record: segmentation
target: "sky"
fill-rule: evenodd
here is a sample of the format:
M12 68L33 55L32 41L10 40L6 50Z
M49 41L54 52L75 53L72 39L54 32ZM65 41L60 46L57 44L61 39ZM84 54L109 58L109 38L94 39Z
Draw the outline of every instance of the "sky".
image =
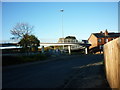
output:
M119 0L0 0L3 2L119 2Z
M105 30L108 29L108 31L113 32L118 32L118 3L116 2L2 2L2 40L10 40L11 37L13 37L10 32L15 25L22 22L27 23L35 27L34 28L32 32L32 34L33 34L39 39L43 42L51 42L49 41L55 42L60 38L62 37L62 26L61 28L62 21L61 23L62 19L61 14L63 14L63 25L64 37L69 36L74 36L79 40L84 39L88 39L92 32L93 33L97 33L101 31L101 30ZM64 9L64 12L60 12L60 9Z

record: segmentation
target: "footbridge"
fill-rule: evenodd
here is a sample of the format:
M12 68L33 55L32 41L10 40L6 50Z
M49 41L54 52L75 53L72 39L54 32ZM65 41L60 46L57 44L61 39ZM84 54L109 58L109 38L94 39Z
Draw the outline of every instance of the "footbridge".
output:
M40 45L42 48L41 49L43 54L44 52L44 47L47 46L67 46L68 48L69 54L71 54L71 46L75 45L79 45L84 48L85 48L85 53L88 54L88 52L89 46L92 44L84 43L78 43L80 42L74 43L45 43L41 42ZM15 48L19 48L21 47L16 47L20 45L17 43L3 43L1 44L0 45L0 49L2 49L2 47L7 48L11 48L9 47L14 48L11 46L15 46ZM63 49L64 49L64 48L63 47Z
M68 48L69 54L71 54L71 46L75 45L79 45L85 48L85 53L88 54L89 45L90 47L91 45L92 44L84 43L40 43L40 44L42 47L42 49L41 49L44 54L44 46L64 46L62 47L67 46Z

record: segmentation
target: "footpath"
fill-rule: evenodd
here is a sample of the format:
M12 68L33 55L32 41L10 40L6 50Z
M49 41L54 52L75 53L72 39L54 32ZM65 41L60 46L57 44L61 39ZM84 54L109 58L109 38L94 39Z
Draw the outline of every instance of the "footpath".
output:
M110 90L111 90L111 89L106 79L105 73L105 69L103 63L104 62L99 62L97 63L89 64L85 66L81 67L81 69L79 69L73 77L70 77L69 81L67 83L64 87L65 88L79 88L83 90L89 88L87 89L92 88L96 88L94 89L99 88L101 88L107 90L105 89Z

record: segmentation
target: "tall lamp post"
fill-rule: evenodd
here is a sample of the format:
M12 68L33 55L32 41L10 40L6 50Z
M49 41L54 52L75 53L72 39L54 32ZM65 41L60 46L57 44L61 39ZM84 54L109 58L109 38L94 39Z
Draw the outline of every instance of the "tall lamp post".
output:
M62 21L62 26L61 24L62 28L62 35L63 41L62 42L64 43L64 36L63 25L63 15L64 10L62 8L60 11L62 14L61 13ZM64 45L63 46L63 51L64 49Z

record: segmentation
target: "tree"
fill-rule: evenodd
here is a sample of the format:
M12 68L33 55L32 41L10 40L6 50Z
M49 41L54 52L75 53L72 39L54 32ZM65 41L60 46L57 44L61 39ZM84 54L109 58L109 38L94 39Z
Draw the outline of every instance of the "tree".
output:
M20 38L23 38L23 36L28 35L30 35L33 29L33 26L30 25L26 23L17 23L15 27L14 26L12 30L10 30L12 35L14 35L14 37L12 39L18 38L16 39Z
M12 35L14 35L14 37L10 39L16 39L20 38L20 39L19 43L22 48L26 51L32 51L33 48L35 52L38 48L39 45L40 47L39 43L40 45L40 41L33 35L31 35L32 29L33 31L33 26L30 25L26 23L17 23L15 27L12 28L14 29L10 30Z
M40 46L40 42L34 35L30 35L26 34L27 35L24 35L22 39L21 39L19 43L21 45L19 46L23 46L21 47L26 51L32 51L34 48L34 51L37 51L38 50L38 46Z

